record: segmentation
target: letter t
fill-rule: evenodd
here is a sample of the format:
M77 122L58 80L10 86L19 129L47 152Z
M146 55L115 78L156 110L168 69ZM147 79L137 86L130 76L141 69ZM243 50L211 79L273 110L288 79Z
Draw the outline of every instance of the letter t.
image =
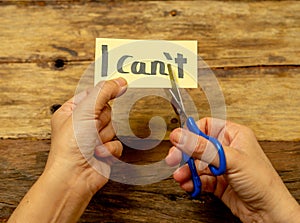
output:
M175 58L175 63L179 64L178 65L178 78L183 78L184 72L183 68L183 64L186 64L187 62L187 58L185 58L184 59L183 54L177 53L177 58Z

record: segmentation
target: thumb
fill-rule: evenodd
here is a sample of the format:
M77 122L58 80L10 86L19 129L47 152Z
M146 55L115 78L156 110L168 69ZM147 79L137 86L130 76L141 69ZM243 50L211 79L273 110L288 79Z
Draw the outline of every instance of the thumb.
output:
M127 83L125 79L123 78L118 78L112 80L100 82L93 88L89 90L88 94L84 100L75 100L79 102L78 103L75 110L75 113L80 114L80 118L91 120L89 119L97 119L101 113L102 109L107 106L106 105L108 101L117 97L121 95L126 91L127 87Z
M99 82L95 87L93 92L90 93L92 93L92 97L96 98L95 109L96 112L100 112L106 105L108 101L122 95L126 91L127 87L127 81L123 78L119 78L103 82Z

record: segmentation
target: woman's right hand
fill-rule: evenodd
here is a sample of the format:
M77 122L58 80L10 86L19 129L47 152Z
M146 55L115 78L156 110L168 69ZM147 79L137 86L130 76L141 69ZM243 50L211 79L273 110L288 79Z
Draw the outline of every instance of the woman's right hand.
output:
M289 192L257 141L253 132L247 127L230 122L209 118L204 118L197 122L198 127L206 134L218 139L223 144L227 165L227 169L225 174L221 176L214 176L207 167L201 170L198 167L198 173L202 182L202 191L210 192L221 199L231 210L237 216L244 222L299 222L300 216L300 206ZM170 150L165 162L172 166L178 165L182 158L182 152L189 154L195 159L196 166L200 166L199 164L208 142L207 140L194 134L186 129L178 128L173 131L170 136L170 140L174 146ZM193 184L189 168L187 164L174 171L173 177L180 185L184 190L189 192L193 190ZM218 166L219 161L217 155L210 164ZM215 135L211 131L211 129L212 124L218 128Z

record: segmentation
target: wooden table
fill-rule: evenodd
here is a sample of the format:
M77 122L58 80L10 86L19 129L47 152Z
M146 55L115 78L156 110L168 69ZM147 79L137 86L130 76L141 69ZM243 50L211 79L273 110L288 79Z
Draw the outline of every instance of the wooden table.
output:
M42 172L48 154L50 143L50 121L52 105L61 104L73 95L78 82L85 69L94 61L95 37L154 39L193 39L198 41L198 52L215 73L223 92L226 102L227 119L249 126L254 130L261 145L293 196L300 202L300 69L299 65L300 53L300 3L295 1L119 1L64 0L2 0L0 4L0 51L0 87L1 91L0 104L1 114L0 139L0 221L5 222L26 192ZM79 222L239 222L219 200L208 194L203 195L200 200L191 200L170 177L160 182L142 186L127 185L111 181L95 195ZM160 99L152 101L149 106L149 98L138 101L133 109L135 115L130 116L131 128L141 137L146 137L149 131L147 126L155 108L162 108ZM124 155L128 162L137 163L144 161L153 162L163 159L170 145L167 135L156 149L137 155L129 148L125 149ZM164 108L159 113L168 126L168 133L178 125L175 114ZM211 111L204 95L199 102L200 116L209 116Z

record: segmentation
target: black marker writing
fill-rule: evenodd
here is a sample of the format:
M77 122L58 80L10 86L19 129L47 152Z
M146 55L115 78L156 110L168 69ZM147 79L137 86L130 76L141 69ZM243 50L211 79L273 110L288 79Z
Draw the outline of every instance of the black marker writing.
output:
M169 75L165 72L166 70L166 66L164 62L162 61L157 60L151 61L147 63L141 61L137 61L133 59L133 56L129 55L124 55L118 59L117 64L117 71L122 74L130 74L128 73L136 74L153 75L157 75L157 71L159 70L159 74L164 75ZM102 65L101 76L103 77L107 76L108 66L108 46L106 45L102 45ZM177 57L175 59L175 63L177 64L178 72L178 78L184 78L184 67L183 67L187 62L187 58L183 57L183 54L177 53ZM164 56L169 60L173 60L170 54L166 52L163 52ZM129 64L130 68L126 70L124 65L128 66Z
M108 64L108 49L107 45L102 45L102 62L101 75L102 77L106 77L107 76Z

